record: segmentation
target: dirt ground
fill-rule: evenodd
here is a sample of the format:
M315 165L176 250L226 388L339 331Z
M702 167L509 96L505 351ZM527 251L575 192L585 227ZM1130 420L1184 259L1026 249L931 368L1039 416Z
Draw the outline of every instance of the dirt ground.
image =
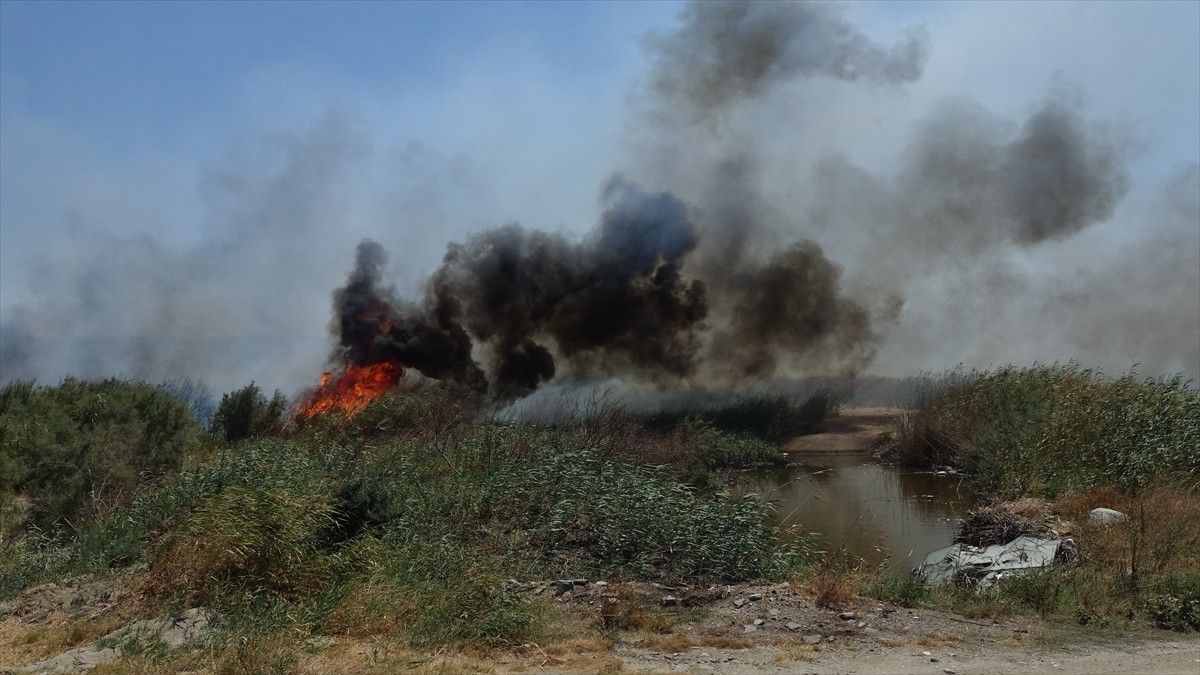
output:
M677 627L677 638L659 639L658 644L640 645L638 636L625 639L611 649L623 670L637 672L754 673L1089 673L1200 673L1200 636L1155 632L1135 636L1084 631L1080 627L1048 624L1033 617L1009 617L991 620L970 619L939 612L898 608L858 596L833 609L816 607L811 589L795 589L787 584L734 587L708 607L708 616L702 621ZM735 600L762 595L761 599L736 608Z
M824 421L821 433L796 437L785 444L782 449L785 454L828 454L861 453L866 452L878 438L880 434L893 430L895 417L901 412L896 408L842 408L838 415Z
M421 672L567 673L617 673L621 672L750 674L763 673L955 674L994 673L1171 673L1200 674L1200 636L1158 631L1125 634L1043 622L1033 617L970 619L940 612L904 609L856 596L843 597L836 608L817 607L812 587L794 587L787 583L696 588L656 586L652 584L590 584L554 599L552 583L528 584L528 591L553 608L551 614L563 623L562 640L481 654L429 657L398 649L391 660L378 661L378 646L340 635L320 640L318 648L303 649L294 673L392 672L392 667ZM120 591L110 583L34 588L15 603L6 603L0 626L0 674L89 643L117 625L111 602ZM623 602L639 601L653 616L671 616L678 624L613 632L603 639L595 629L606 599L617 597ZM73 668L31 672L79 672Z

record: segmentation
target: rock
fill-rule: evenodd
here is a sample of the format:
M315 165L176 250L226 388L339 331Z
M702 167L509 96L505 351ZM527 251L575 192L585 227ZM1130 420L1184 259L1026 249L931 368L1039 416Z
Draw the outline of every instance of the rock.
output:
M860 629L865 627L867 625L865 621L860 621L855 625Z
M772 616L778 616L780 612L778 611L780 610L776 609L773 608L769 610L769 614Z
M739 598L734 600L734 606L739 609L743 607L749 603L749 600L745 598Z
M952 670L948 668L944 668L943 671L946 675L956 675L956 671Z
M802 627L801 624L794 622L789 622L784 625L790 631L795 631Z
M750 601L758 601L763 599L763 595L760 593L753 593L748 596Z
M329 636L313 636L304 640L304 646L314 649L322 649L333 644L333 638Z
M754 625L748 624L744 626L744 632L747 633L755 632L759 629Z
M193 608L179 615L158 619L135 621L102 637L93 644L68 651L50 659L17 667L10 672L58 673L63 672L79 672L118 658L130 645L159 643L169 648L179 647L200 637L207 627L210 619L210 611L204 608ZM99 647L101 643L114 644L118 647Z
M821 635L807 635L803 637L803 641L807 644L814 645L820 643L823 639Z
M936 657L931 657L930 660L931 663L935 663L939 662L939 659Z
M575 586L579 586L583 587L588 585L589 580L585 578L580 578L582 579L577 579L571 580Z
M555 596L560 596L573 590L574 586L574 580L561 580L561 579L556 582Z
M857 618L857 613L850 611L848 612L843 612L839 615L840 619L845 620L843 621L856 620Z
M595 587L602 588L608 586L608 582L604 581L598 581L594 582Z
M661 598L661 605L665 607L672 607L677 606L678 602L678 598L669 595Z
M1105 508L1097 508L1089 512L1088 518L1089 522L1106 525L1124 522L1129 518L1125 513L1111 509Z
M765 620L761 619L755 619L752 623L756 626L762 626L765 622Z

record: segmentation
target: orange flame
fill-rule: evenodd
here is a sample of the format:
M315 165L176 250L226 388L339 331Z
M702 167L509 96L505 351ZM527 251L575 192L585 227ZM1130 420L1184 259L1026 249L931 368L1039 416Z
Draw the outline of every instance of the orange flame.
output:
M360 367L352 365L340 373L327 372L323 374L317 388L306 397L297 410L297 417L304 419L341 410L349 418L363 409L371 402L381 397L396 385L404 370L400 364L391 362L382 362Z

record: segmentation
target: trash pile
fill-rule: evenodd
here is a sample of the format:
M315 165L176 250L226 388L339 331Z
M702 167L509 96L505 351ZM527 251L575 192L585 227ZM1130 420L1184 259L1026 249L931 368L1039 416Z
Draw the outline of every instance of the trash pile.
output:
M979 548L968 544L955 544L932 552L925 556L917 572L928 584L937 585L960 580L973 584L981 591L1005 577L1030 569L1045 567L1056 560L1066 558L1074 551L1073 540L1064 538L1047 539L1031 536L1020 536L1009 542Z
M964 519L954 540L954 544L927 554L914 572L928 584L935 585L959 581L975 585L981 592L1006 577L1060 562L1072 562L1078 558L1078 550L1073 539L1069 537L1070 524L1057 520L1046 502L1034 499L1024 499L974 510ZM1089 515L1089 521L1104 524L1114 524L1126 521L1125 514L1109 509L1095 509Z

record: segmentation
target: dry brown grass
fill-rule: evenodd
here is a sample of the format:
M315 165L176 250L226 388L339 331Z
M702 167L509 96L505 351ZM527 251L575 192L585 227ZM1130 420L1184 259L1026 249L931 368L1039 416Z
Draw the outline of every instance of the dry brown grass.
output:
M675 617L668 612L664 611L645 597L623 587L613 595L603 598L601 602L597 624L602 631L636 631L652 633L666 633L672 630L676 622Z
M680 653L685 651L698 644L695 639L687 635L679 633L672 633L668 635L650 639L645 643L648 648L664 652L675 653Z
M15 618L8 618L0 623L0 670L52 657L62 652L88 644L125 624L129 619L116 613L90 620L70 622L63 617L56 621L52 617L50 622L32 625Z
M908 643L904 641L885 637L876 638L876 642L884 646L893 648L902 646Z
M856 571L827 571L815 575L804 582L802 587L813 596L814 602L818 607L830 609L841 609L857 597L857 592L863 580L863 576Z
M1062 496L1054 502L1053 507L1056 512L1066 518L1073 519L1080 519L1087 515L1094 508L1116 508L1121 502L1121 495L1113 487L1102 487L1081 493L1074 493Z
M961 636L946 633L936 632L923 635L917 640L917 645L928 648L940 648L956 644L962 640Z

